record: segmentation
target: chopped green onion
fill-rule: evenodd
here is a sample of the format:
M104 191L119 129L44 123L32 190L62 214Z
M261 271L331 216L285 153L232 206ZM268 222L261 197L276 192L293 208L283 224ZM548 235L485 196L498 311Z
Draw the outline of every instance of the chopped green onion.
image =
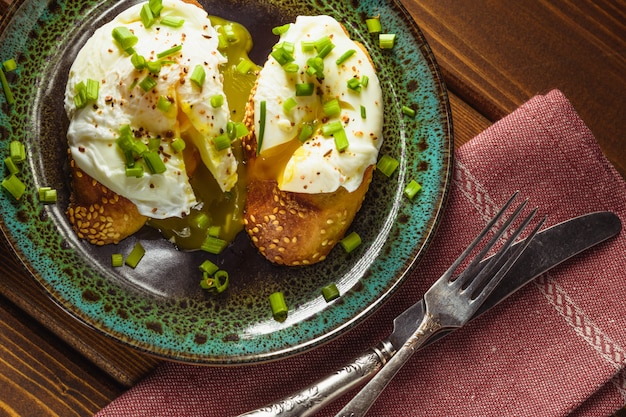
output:
M147 151L142 154L143 159L152 174L160 174L166 171L166 167L163 161L159 155L156 151Z
M327 123L322 126L322 134L325 136L330 136L341 130L343 130L343 126L341 121L332 121L334 122Z
M236 33L232 24L228 24L223 26L225 36L226 36L227 41L231 42L235 42L238 40L237 37Z
M315 49L315 43L312 41L301 41L301 48L302 52L313 52Z
M297 73L299 70L299 65L295 63L291 62L292 63L288 63L283 66L284 71L288 73Z
M222 106L224 103L224 97L222 94L218 94L213 96L210 98L210 103L213 108L217 108Z
M357 233L353 231L348 235L343 238L340 242L341 245L347 253L351 253L353 251L359 246L360 246L362 242L360 237Z
M204 241L201 245L200 249L213 254L220 254L226 247L228 243L227 241L218 238L213 236L207 236Z
M149 150L148 146L143 142L139 140L133 140L132 143L130 150L136 154L141 155Z
M311 58L307 60L308 69L307 67L306 73L310 76L314 76L320 80L322 80L325 78L324 73L324 62L322 58L318 56Z
M9 173L12 174L16 174L19 172L19 168L15 163L11 157L6 157L4 161L5 165L6 166Z
M152 74L157 75L160 73L162 66L162 62L160 61L146 61L145 64L145 68Z
M149 3L145 3L142 7L140 13L140 17L143 24L145 28L149 28L155 23L155 19L154 14L151 8L150 7Z
M127 51L133 47L138 41L138 37L133 34L127 27L121 26L113 29L112 34L113 38L123 50Z
M16 200L20 199L24 193L26 188L25 184L14 174L12 174L5 178L4 178L1 184L3 188L7 190Z
M290 62L294 61L294 57L293 53L294 51L293 44L287 42L283 42L275 46L272 51L270 55L282 66L283 66Z
M38 189L38 193L40 201L44 203L55 203L57 200L57 190L49 187L41 187Z
M146 61L144 57L135 53L131 56L131 62L133 65L135 69L140 70L144 69L146 65Z
M358 78L354 77L352 78L350 78L347 82L347 87L351 90L357 92L359 92L361 89L361 82Z
M168 98L168 97L161 95L158 100L157 103L157 108L163 112L166 113L171 109L172 103Z
M416 195L421 189L421 185L414 180L411 180L406 187L404 191L404 194L411 200L413 200Z
M236 137L235 122L231 121L228 121L226 127L226 133L230 140L234 140Z
M376 166L377 169L386 176L389 177L393 174L399 165L399 161L396 159L388 155L382 155L378 162Z
M402 110L401 108L403 114L409 117L415 117L416 113L416 112L414 109L407 106L402 106Z
M379 34L379 45L381 49L392 49L394 46L396 35L394 34Z
M326 302L329 302L339 297L340 295L339 291L336 285L337 284L332 283L322 288L322 294Z
M216 272L219 270L219 267L215 264L209 260L205 260L200 264L199 269L203 272L207 273L207 274L212 276Z
M336 149L340 152L344 152L349 146L349 142L346 134L344 129L342 127L340 130L336 131L333 135Z
M212 226L210 226L207 231L207 235L210 236L215 237L219 237L221 229L221 227L216 225Z
M1 82L5 97L8 104L11 105L15 103L15 99L10 88L10 86L2 69L0 69L0 82Z
M287 32L290 27L290 23L275 27L272 29L272 33L275 35L279 35L279 36Z
M148 3L150 8L152 12L155 17L159 17L160 15L161 10L163 9L162 0L149 0Z
M376 34L381 32L382 30L382 26L378 17L374 17L376 18L372 18L366 19L366 25L369 33Z
M147 92L151 90L157 85L157 81L151 76L147 76L140 82L139 83L139 87L145 92Z
M315 48L319 55L322 50L323 50L330 45L334 48L334 46L329 36L324 36L314 41L314 44Z
M303 123L298 137L299 141L303 143L307 141L312 135L314 130L313 124L311 123Z
M10 72L16 70L17 68L17 64L15 60L16 59L11 58L3 62L3 67L6 72Z
M336 64L339 65L343 64L343 63L356 53L356 50L354 49L350 49L343 54L336 60Z
M14 140L9 143L9 155L13 162L18 163L23 162L26 158L26 153L24 145L21 141Z
M192 226L199 230L205 230L209 227L210 220L208 215L202 212L197 212L199 213L193 217L191 224Z
M137 242L134 247L126 258L125 263L132 268L136 268L136 267L145 254L145 250L139 241Z
M229 276L227 272L223 270L217 270L213 276L205 272L203 274L203 279L200 284L202 288L212 293L217 294L221 293L227 289L229 281Z
M74 103L77 109L80 109L85 107L87 103L87 95L85 82L81 81L75 86L75 90Z
M144 171L143 166L138 164L137 165L131 166L126 166L125 171L126 176L128 177L132 177L139 178L143 177Z
M323 111L326 116L331 117L338 116L341 112L341 108L338 99L333 99L323 104Z
M170 16L166 16L161 19L161 22L163 25L175 28L179 28L182 27L185 21L182 18Z
M323 59L324 58L334 49L335 45L331 43L327 44L326 44L319 50L318 51L318 57Z
M314 90L314 84L312 83L296 83L295 86L296 96L310 96L313 94Z
M111 255L111 265L114 267L122 267L124 263L123 255L119 253L115 253Z
M176 153L181 152L185 149L186 145L185 141L181 138L175 138L170 144L171 147Z
M292 97L291 97L284 101L282 106L285 113L290 113L297 105L297 101Z
M369 82L369 77L365 75L362 75L361 78L361 85L366 88Z
M87 79L86 88L86 97L88 101L92 101L97 100L99 93L99 86L100 86L98 81L91 79Z
M226 49L229 45L228 40L227 40L225 35L220 31L218 31L218 50L222 50Z
M235 137L237 138L241 138L246 136L249 134L249 130L245 124L241 122L237 122L235 125Z
M366 107L363 105L361 105L360 108L360 114L362 119L366 119Z
M273 292L269 297L269 301L272 312L273 317L276 321L280 322L284 322L288 315L288 309L282 292Z
M195 85L201 88L202 88L203 85L205 80L206 74L203 66L199 64L195 66L191 76L190 79Z
M158 150L160 147L161 141L160 137L151 137L148 139L148 143L147 148L150 150Z
M160 59L174 54L182 50L183 45L181 44L180 44L163 51L159 53L157 53L157 58Z
M248 59L244 58L241 58L239 63L237 64L236 68L237 72L241 73L242 74L246 74L253 68L254 64L253 62Z
M260 116L259 121L260 125L259 129L259 133L257 137L257 155L259 155L262 147L265 129L266 119L266 101L264 100L260 102ZM296 86L296 92L297 90L297 85Z
M227 134L221 134L214 138L213 141L214 146L217 151L221 151L230 147L231 145L231 140L228 136Z

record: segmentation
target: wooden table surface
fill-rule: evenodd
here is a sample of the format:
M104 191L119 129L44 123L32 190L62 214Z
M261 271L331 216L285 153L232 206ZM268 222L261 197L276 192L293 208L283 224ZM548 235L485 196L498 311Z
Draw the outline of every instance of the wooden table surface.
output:
M424 33L438 61L450 94L456 147L461 145L533 96L557 88L565 93L596 137L606 155L622 175L626 175L626 0L579 0L572 2L500 0L496 2L483 0L402 0ZM88 329L61 311L29 277L2 237L0 243L0 415L19 416L90 416L152 370L160 361L124 347ZM0 0L0 17L7 15L11 0Z

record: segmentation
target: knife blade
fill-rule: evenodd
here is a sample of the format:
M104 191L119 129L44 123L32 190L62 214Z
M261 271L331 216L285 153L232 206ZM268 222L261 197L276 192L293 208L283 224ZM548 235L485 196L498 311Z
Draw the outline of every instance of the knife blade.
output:
M537 234L520 257L510 269L497 287L472 318L472 320L489 310L538 276L585 250L618 234L622 227L620 219L612 212L596 212L571 219L546 229ZM421 299L394 319L393 330L390 336L332 374L277 402L239 416L240 417L305 417L311 415L359 385L373 377L415 331L424 314L424 303ZM431 339L425 346L451 332L443 332Z

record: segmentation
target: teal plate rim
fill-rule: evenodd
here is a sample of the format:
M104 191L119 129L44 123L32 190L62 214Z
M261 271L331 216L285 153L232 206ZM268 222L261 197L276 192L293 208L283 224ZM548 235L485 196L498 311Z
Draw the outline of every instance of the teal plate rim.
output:
M367 318L395 292L421 258L432 239L443 214L452 174L453 144L452 119L446 89L432 51L407 10L397 0L324 0L303 2L295 0L200 0L208 13L246 25L256 43L250 57L262 63L277 38L270 36L271 28L294 20L300 14L328 14L343 22L353 38L363 43L372 55L383 87L386 110L383 152L400 160L399 169L390 180L376 171L366 199L351 228L360 234L364 244L348 255L337 246L321 264L296 268L273 266L259 255L242 232L220 257L178 251L153 229L146 228L117 245L95 247L79 240L71 230L64 212L69 199L65 134L68 122L63 111L62 99L70 63L94 29L136 1L119 2L104 0L52 1L22 0L14 2L0 24L0 62L14 57L19 68L8 77L17 102L11 106L0 96L0 150L6 158L10 141L17 138L26 144L28 156L19 175L28 188L22 200L16 201L5 192L0 197L0 228L26 269L63 310L95 330L126 345L160 358L197 364L224 365L264 362L304 352L339 336ZM207 257L230 272L231 288L219 297L209 296L199 288L199 263ZM382 51L365 28L365 18L379 15L386 31L398 35L394 49ZM128 253L137 240L146 248L146 255L137 268L111 268L110 255L115 252ZM273 321L267 298L274 291L283 291L290 309L286 322ZM58 203L46 206L39 201L36 190L43 185L58 189ZM334 282L342 294L338 300L325 302L320 288ZM403 196L405 185L415 178L423 187L413 202ZM414 119L403 114L401 106L410 105L418 110Z

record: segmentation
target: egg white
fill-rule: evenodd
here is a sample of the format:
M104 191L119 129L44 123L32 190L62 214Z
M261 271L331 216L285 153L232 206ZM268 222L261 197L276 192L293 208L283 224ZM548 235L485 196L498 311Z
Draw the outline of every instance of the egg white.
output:
M153 218L163 218L186 215L197 202L190 184L182 153L176 153L168 145L173 137L183 137L197 148L204 163L218 182L223 191L229 191L237 181L237 162L230 148L220 151L215 150L212 140L223 131L229 119L229 106L223 91L223 80L218 67L226 61L218 50L218 36L210 21L206 12L195 6L175 0L163 0L162 16L173 16L185 19L181 28L168 27L157 22L146 30L140 18L141 3L131 7L97 30L79 52L70 70L65 95L65 109L70 121L67 137L72 156L78 167L102 184L136 204L140 213ZM119 135L120 126L129 124L136 135L146 142L148 137L161 137L161 156L167 168L163 174L151 174L147 169L141 178L126 176L124 155L115 142ZM161 68L155 88L145 93L136 83L144 78L148 72L135 69L128 54L119 47L112 37L113 28L120 26L128 27L139 39L133 49L148 60L157 61L156 54L182 44L182 51L165 58L169 62ZM100 83L99 97L96 101L79 110L73 102L77 84L92 78ZM203 65L206 75L203 85L200 89L189 80L195 65ZM174 102L167 114L156 107L159 96L168 96ZM210 105L210 98L218 94L224 96L224 104L216 109Z

